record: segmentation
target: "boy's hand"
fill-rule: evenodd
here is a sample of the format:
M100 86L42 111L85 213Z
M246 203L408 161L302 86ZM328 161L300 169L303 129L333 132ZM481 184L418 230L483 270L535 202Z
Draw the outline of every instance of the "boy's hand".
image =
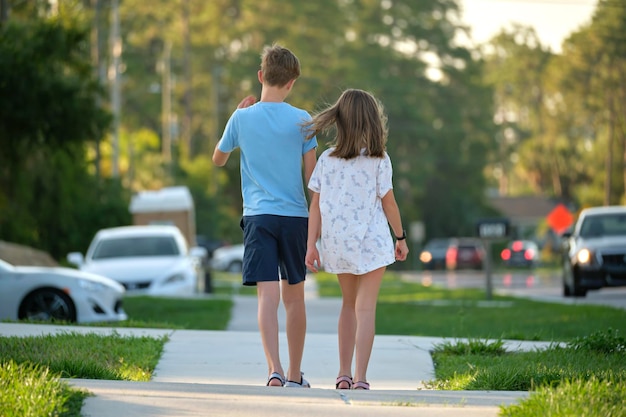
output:
M246 97L238 104L237 108L239 109L248 107L252 105L256 102L256 97L252 96L254 95L250 95Z

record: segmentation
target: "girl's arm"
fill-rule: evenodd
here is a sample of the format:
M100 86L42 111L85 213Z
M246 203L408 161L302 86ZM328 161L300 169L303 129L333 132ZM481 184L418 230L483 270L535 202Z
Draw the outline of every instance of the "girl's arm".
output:
M320 236L321 230L321 217L319 205L319 194L310 190L312 196L309 211L308 229L307 246L307 250L305 260L306 267L313 272L317 272L320 265L320 257L316 245L316 243Z
M388 222L392 229L395 236L400 238L404 233L400 213L394 195L393 190L389 190L382 199L382 206ZM409 250L407 244L406 239L398 240L396 239L395 249L396 259L402 261L406 260Z

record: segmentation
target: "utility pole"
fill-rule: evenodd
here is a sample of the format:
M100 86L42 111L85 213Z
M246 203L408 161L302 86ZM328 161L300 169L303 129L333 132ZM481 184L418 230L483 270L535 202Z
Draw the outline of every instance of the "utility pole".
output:
M111 105L113 117L112 146L113 151L112 160L112 177L117 178L119 175L119 134L121 101L120 70L120 63L122 51L122 44L120 34L120 30L119 7L118 0L112 0L111 9L111 29L110 33L111 61L109 69L109 79L110 85Z
M172 154L171 156L172 138L171 131L172 127L171 106L171 43L169 40L165 42L162 60L162 86L161 90L162 96L162 155L165 164L171 164Z

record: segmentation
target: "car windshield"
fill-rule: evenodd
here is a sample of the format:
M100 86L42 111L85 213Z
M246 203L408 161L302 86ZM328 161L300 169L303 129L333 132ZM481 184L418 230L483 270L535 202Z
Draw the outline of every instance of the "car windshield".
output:
M587 238L605 236L626 236L626 213L617 213L613 214L607 214L588 216L584 220L580 230L580 237Z
M100 241L93 253L92 260L125 257L171 256L180 254L174 238L170 236L149 236L145 237L137 237L113 238Z

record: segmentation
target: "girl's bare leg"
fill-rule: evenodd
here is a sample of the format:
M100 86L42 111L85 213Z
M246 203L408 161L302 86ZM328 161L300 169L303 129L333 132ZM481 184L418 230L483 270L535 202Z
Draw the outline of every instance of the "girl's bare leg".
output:
M375 333L376 305L382 278L386 268L384 267L359 276L355 308L356 317L355 356L355 365L354 382L367 381L367 370L373 345Z
M352 377L352 363L355 347L355 342L357 323L355 308L359 277L352 274L338 274L338 278L342 293L342 306L339 317L338 324L339 369L339 376L347 376ZM344 382L338 387L343 389L348 388L348 384Z

